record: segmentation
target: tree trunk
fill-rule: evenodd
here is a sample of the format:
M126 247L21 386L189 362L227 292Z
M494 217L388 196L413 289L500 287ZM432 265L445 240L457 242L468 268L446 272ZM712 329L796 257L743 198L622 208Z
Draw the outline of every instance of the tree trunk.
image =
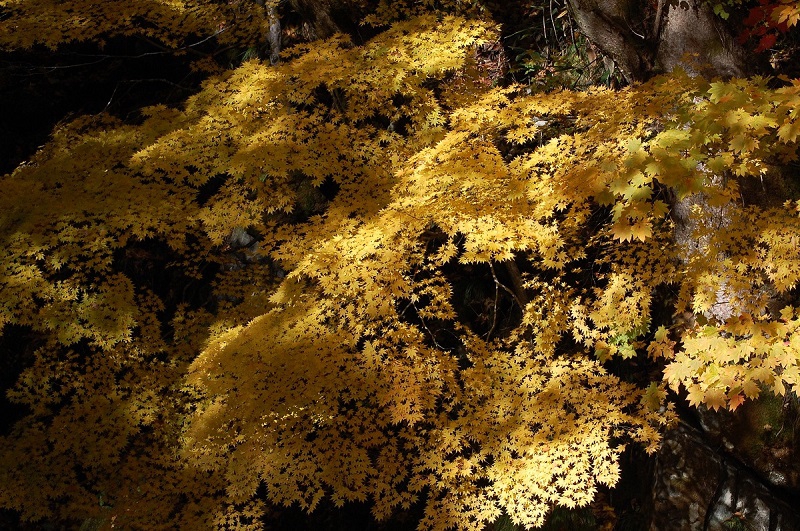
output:
M715 77L744 77L752 73L745 52L730 33L727 26L713 13L710 3L702 0L682 0L678 2L669 2L662 12L663 19L658 25L659 31L657 36L656 63L663 71L668 72L682 66L691 73L698 73L708 78ZM666 4L665 0L660 0L659 6Z
M659 73L671 71L680 66L690 72L708 77L740 77L748 74L748 65L744 52L722 22L714 14L709 4L701 0L659 0L654 8L650 3L637 0L568 0L574 17L584 34L607 55L613 59L628 82L643 81Z
M360 19L360 11L362 2L358 0L288 0L294 10L305 18L303 29L304 36L310 40L326 38L338 32L344 32L355 27Z
M613 59L629 82L643 81L657 74L671 71L679 67L691 74L712 78L743 77L751 73L744 51L721 21L714 14L709 4L703 0L659 0L656 6L637 0L568 0L573 14L581 29L602 51ZM695 235L700 223L718 227L722 230L730 223L732 209L738 208L734 203L711 208L703 194L695 194L673 202L671 206L671 215L675 225L674 236L682 260L687 264L696 253L708 252L704 242L697 240ZM730 296L724 285L717 293L717 299L712 309L704 316L721 323L738 313L729 303ZM699 216L691 210L698 206L703 213Z
M270 51L270 64L274 65L279 62L279 56L282 44L281 31L281 24L276 2L271 2L268 4L266 0L255 0L255 2L266 10L269 23L269 28L266 41L269 45Z
M628 82L641 81L650 76L653 70L653 62L654 58L652 36L646 29L653 24L649 19L644 7L646 3L633 0L568 0L573 17L583 32L603 53L612 58Z

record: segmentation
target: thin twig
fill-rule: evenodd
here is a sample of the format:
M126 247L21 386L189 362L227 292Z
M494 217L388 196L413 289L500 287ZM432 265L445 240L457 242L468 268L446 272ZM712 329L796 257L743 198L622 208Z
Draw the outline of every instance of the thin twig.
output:
M192 89L163 78L143 78L141 79L121 80L116 84L112 93L107 103L102 112L107 111L111 104L121 84L125 83L136 84L142 82L153 82L164 83L172 86L184 91L192 91Z
M503 262L511 278L515 293L522 311L529 301L528 300L521 274L514 260L512 259Z
M661 22L664 5L664 0L659 0L657 6L653 30L653 34L652 38L654 42L657 41L661 30Z
M137 59L152 56L171 54L183 51L188 51L202 57L207 57L211 54L205 54L192 48L198 46L217 36L227 30L227 27L218 30L209 36L198 41L179 48L172 49L164 46L148 38L141 36L139 38L151 45L159 48L159 51L145 52L140 54L132 55L98 54L71 53L61 54L62 57L69 56L91 58L95 58L96 60L76 64L47 66L27 65L23 68L30 70L38 69L40 72L30 72L27 76L46 73L54 71L95 65L110 59Z
M560 44L560 42L558 38L558 32L554 22L553 13L554 9L553 8L553 0L550 0L550 18L557 44L561 45Z
M113 91L106 105L103 110L103 112L106 112L111 105L111 104L116 93L118 88L119 88L120 83L117 83L115 86Z
M547 35L546 22L546 14L543 10L542 15L543 34L548 47L548 57L549 55L549 40Z
M417 315L420 319L422 325L429 334L434 345L441 350L446 350L436 341L434 333L430 329L427 325L425 321L419 314L419 310L414 303L414 309L417 311Z
M405 307L398 315L398 319L401 319L404 315L407 310L412 306L413 302L414 301L409 301L409 302Z
M493 313L492 321L492 325L486 336L486 340L489 341L494 330L496 326L497 318L498 307L499 293L499 288L496 276L493 270L493 275L495 279L495 295Z
M499 281L497 277L496 272L494 268L493 262L489 262L490 267L493 278L496 286L501 288L508 292L522 310L524 310L525 305L521 303L521 302L516 293L512 290Z

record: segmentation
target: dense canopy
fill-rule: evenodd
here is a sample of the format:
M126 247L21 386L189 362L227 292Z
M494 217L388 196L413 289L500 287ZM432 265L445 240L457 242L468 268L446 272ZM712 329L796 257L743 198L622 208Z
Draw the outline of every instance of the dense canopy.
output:
M124 116L108 112L80 115L56 124L46 144L0 179L0 334L19 359L7 395L18 416L0 438L0 503L23 521L146 529L262 529L274 505L367 502L378 519L423 506L420 529L478 529L506 514L517 525L540 527L553 507L585 507L620 478L619 457L627 443L653 450L675 417L673 401L732 409L764 392L796 393L800 387L800 307L795 294L800 275L800 203L794 178L800 129L800 80L787 77L716 78L698 74L702 56L640 83L615 75L613 51L596 48L579 35L572 55L506 58L510 35L496 6L474 2L297 2L130 0L119 2L0 0L0 44L8 54L55 54L90 42L110 55L123 39L141 39L205 72L201 87L179 104L157 104ZM762 4L763 17L747 26L754 47L789 39L800 4ZM279 11L288 48L273 65L264 46ZM557 66L590 53L599 56L585 74ZM728 18L748 2L713 2L701 6ZM243 52L227 65L215 51L224 46ZM564 9L549 15L555 30L572 16ZM545 8L528 1L532 14Z

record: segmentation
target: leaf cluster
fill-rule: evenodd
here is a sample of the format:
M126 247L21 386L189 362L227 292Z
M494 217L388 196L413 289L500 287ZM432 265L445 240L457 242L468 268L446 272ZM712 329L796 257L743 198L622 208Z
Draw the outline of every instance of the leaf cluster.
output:
M216 0L189 1L185 0L147 0L94 2L90 0L64 2L49 0L1 0L0 5L3 15L3 23L0 27L0 48L9 49L31 48L35 45L43 45L53 49L70 42L96 41L102 45L104 39L115 36L137 36L152 39L168 47L177 49L190 43L192 38L199 39L216 36L221 43L257 43L268 30L269 22L265 9L256 2L237 0L231 2Z

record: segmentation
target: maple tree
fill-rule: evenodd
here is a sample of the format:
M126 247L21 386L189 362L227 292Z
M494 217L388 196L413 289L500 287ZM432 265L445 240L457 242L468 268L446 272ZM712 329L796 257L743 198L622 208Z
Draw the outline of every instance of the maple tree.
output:
M634 84L619 90L601 87L540 93L525 85L500 83L478 51L502 36L489 8L455 1L347 4L363 10L365 40L342 32L284 49L280 62L252 59L212 74L181 106L149 105L135 121L100 112L59 124L36 154L3 178L0 199L0 330L8 336L30 336L28 359L7 396L26 411L0 440L0 504L27 521L92 522L104 527L259 529L271 502L312 510L327 496L335 505L368 500L377 519L423 502L422 529L474 529L507 514L515 524L540 527L553 506L583 507L619 479L619 456L627 442L656 450L663 430L675 417L666 389L686 392L690 404L732 408L767 391L796 393L800 384L800 313L793 294L800 277L800 204L783 168L796 162L800 119L800 79L713 79L691 74L691 61L659 77L620 43L607 51ZM138 34L180 54L199 38L243 47L264 41L275 3L202 1L63 2L0 0L0 44L11 49ZM752 201L749 194L766 183L783 187L779 202ZM310 2L315 21L333 20L329 2ZM657 375L614 369L636 360L661 370ZM796 4L780 3L780 22L795 25ZM691 222L679 220L677 204L690 210ZM577 21L591 10L573 1Z
M744 22L747 29L741 33L739 38L743 41L750 38L760 37L755 51L765 51L775 44L780 33L785 33L800 20L800 7L796 4L787 0L781 0L777 2L771 2L764 0L756 6L750 8L747 18Z

